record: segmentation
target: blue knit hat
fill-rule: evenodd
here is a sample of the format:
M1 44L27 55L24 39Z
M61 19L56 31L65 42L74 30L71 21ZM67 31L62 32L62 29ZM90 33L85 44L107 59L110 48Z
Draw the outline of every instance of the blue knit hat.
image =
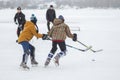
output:
M31 21L35 24L36 24L37 20L36 16L33 14L32 14L30 18Z
M58 18L64 21L64 17L61 15L60 14Z
M31 21L37 21L37 19L35 15L33 13L30 18Z

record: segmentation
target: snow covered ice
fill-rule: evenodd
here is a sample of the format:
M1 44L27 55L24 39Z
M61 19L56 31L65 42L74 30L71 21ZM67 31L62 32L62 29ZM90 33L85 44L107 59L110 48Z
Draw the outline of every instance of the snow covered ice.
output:
M31 69L28 71L26 71L19 69L19 67L23 53L21 45L17 44L16 41L17 37L16 33L17 25L14 24L13 19L14 16L16 12L16 10L12 10L8 9L0 10L0 80L119 80L120 78L120 46L120 36L119 38L120 30L120 10L118 9L93 9L88 8L84 9L78 9L56 10L56 12L57 16L61 14L65 17L65 22L69 25L72 32L73 33L77 33L78 35L78 40L89 46L92 45L94 50L101 49L103 49L103 51L98 53L94 53L90 51L85 52L81 52L77 50L67 47L68 52L66 56L60 59L60 67L56 67L52 61L48 67L44 69L44 63L49 52L51 48L51 41L43 41L42 39L38 39L38 40L35 38L31 40L31 42L36 48L36 58L39 63L38 67L32 67L30 64L30 60L28 61L28 65ZM46 21L45 14L46 10L23 10L23 14L24 12L28 21L32 13L33 13L37 16L38 20L38 24L40 33L47 33ZM71 39L67 38L66 43L73 46L84 49L86 47L84 47L80 44L76 42L73 42ZM75 27L80 27L80 31L76 31L72 30ZM58 49L57 53L60 50ZM91 61L94 60L96 61Z

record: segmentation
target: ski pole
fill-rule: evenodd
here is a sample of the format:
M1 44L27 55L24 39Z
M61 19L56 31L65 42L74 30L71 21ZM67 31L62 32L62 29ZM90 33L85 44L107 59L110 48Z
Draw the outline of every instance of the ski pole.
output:
M104 51L102 49L96 50L94 50L90 48L91 51L95 53L96 52ZM88 46L77 40L77 42L81 44L87 48L88 48Z

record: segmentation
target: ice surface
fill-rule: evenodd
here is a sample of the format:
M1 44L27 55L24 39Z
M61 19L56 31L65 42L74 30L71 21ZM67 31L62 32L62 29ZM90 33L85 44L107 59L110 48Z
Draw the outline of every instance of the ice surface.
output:
M120 10L118 9L91 9L87 8L89 9L80 9L56 10L57 17L59 15L63 15L65 18L65 22L69 25L72 31L72 33L77 33L78 35L78 40L89 46L92 45L94 50L101 49L103 49L103 51L98 53L92 53L91 51L83 52L67 47L68 52L66 56L62 58L61 58L59 67L55 67L55 66L52 60L51 64L46 68L44 68L44 63L49 52L51 48L51 41L44 41L40 39L33 38L30 43L34 45L36 48L36 58L39 63L38 67L32 67L30 64L30 59L28 62L28 66L30 66L30 71L26 71L19 69L19 65L21 61L23 52L22 49L21 45L20 45L15 42L17 38L16 33L17 25L14 24L13 18L16 12L16 10L4 9L6 10L0 10L0 80L119 80L120 78L120 46L120 36L119 38L120 30ZM47 33L46 21L45 14L46 10L23 10L23 13L25 13L27 21L33 12L37 17L38 19L38 24L40 33ZM73 46L84 49L86 47L84 47L80 44L76 42L73 42L71 39L67 38L66 43ZM81 31L76 31L72 30L75 27L79 27ZM59 50L59 48L57 52L61 51Z

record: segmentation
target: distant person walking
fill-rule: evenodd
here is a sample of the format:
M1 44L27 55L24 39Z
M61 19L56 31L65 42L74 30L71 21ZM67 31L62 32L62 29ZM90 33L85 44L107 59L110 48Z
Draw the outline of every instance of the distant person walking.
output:
M53 24L53 22L56 17L56 13L54 9L53 5L50 5L49 9L47 10L46 14L47 26L49 32L50 30L50 22L52 22Z
M18 26L17 31L17 35L19 38L20 33L23 29L24 25L26 21L25 16L22 12L21 9L21 7L18 7L17 9L17 13L15 14L14 19L15 24L19 25Z

